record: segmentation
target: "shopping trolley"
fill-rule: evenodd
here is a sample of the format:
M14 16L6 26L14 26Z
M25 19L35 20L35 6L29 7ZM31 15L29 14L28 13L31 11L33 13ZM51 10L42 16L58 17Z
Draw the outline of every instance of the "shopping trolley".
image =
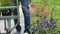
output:
M11 9L12 8L17 9L17 15L7 16L0 16L0 20L4 20L5 25L4 25L6 33L7 34L11 34L11 32L20 22L20 16L19 7L18 0L16 0L16 6L6 6L0 7L0 9ZM6 28L6 19L18 19L17 24L13 27L10 29L11 24L9 23L8 22L9 27L8 25L9 28ZM11 15L13 13L12 11ZM1 13L0 12L0 14L1 14Z

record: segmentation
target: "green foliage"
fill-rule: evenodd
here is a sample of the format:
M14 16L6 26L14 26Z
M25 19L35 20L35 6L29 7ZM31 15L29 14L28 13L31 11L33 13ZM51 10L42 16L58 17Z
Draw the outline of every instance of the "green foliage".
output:
M0 0L0 6L10 6L14 5L13 0Z

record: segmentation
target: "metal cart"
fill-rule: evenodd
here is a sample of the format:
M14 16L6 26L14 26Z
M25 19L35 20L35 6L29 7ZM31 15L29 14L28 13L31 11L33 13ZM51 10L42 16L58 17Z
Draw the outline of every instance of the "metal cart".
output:
M13 16L15 15L11 16L0 16L0 20L4 20L5 22L4 21L5 25L4 24L5 28L6 34L11 34L11 32L17 25L18 24L20 23L20 14L19 9L18 0L16 0L16 4L18 5L14 6L8 6L0 7L0 9L7 9L16 8L17 10L17 15ZM6 19L18 19L18 23L12 28L11 29L7 28L6 27ZM11 26L10 22L9 24L8 22L9 28Z

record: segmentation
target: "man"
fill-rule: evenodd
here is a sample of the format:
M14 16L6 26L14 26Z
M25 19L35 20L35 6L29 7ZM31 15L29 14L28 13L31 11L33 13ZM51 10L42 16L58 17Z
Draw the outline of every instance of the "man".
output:
M30 17L29 6L30 0L21 0L22 10L24 15L25 25L25 29L24 33L29 33L30 34ZM24 7L25 7L25 8L24 9Z

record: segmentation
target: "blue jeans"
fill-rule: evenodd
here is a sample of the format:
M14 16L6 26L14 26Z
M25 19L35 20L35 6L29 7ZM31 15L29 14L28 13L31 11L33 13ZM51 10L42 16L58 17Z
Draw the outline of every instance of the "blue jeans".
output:
M23 32L27 32L30 33L30 17L29 6L30 0L22 0L20 1L22 6L25 6L21 8L23 9L22 10L24 15L24 19L25 27L25 31ZM21 29L21 28L19 24L18 24L16 28L18 32L19 31L20 33ZM14 15L16 15L18 13L14 11ZM17 22L17 19L14 20L16 25ZM24 9L24 7L25 7L25 8Z

